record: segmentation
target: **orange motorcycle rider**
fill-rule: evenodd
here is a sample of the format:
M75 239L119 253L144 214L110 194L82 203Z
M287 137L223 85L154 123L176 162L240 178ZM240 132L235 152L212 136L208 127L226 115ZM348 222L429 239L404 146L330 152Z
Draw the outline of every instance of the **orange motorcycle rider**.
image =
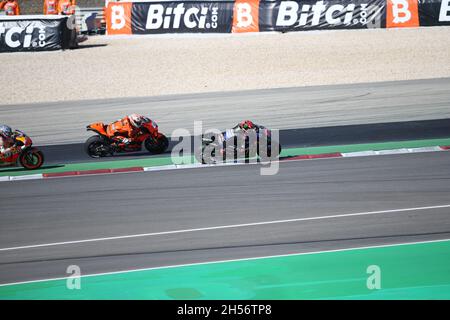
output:
M92 131L97 133L86 140L84 147L87 154L93 158L97 158L111 156L115 153L140 151L143 147L152 154L159 154L165 152L169 145L169 140L164 134L160 132L157 124L150 119L144 116L135 114L132 114L121 119L109 124L101 122L91 123L86 127L87 131Z
M106 131L109 136L114 137L118 141L126 145L134 144L134 139L137 138L141 131L141 125L145 122L152 121L149 119L141 115L136 114L132 114L112 123L108 126Z
M30 145L28 139L25 139L25 144L21 146L17 146L16 137L24 135L19 131L13 131L10 126L4 125L0 125L0 161L4 163L8 163L12 161L12 156L18 152L19 152L24 148Z

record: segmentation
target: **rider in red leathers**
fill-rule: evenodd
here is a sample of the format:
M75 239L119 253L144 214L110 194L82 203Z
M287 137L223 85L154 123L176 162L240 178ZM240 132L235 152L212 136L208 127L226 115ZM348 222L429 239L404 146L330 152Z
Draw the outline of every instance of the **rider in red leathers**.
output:
M19 141L16 141L16 138L19 137L25 136L25 134L18 130L14 131L7 125L0 125L0 161L4 163L8 163L11 158L12 160L12 155L13 155L20 151L24 148L30 145L29 138L23 139L25 140L25 144Z

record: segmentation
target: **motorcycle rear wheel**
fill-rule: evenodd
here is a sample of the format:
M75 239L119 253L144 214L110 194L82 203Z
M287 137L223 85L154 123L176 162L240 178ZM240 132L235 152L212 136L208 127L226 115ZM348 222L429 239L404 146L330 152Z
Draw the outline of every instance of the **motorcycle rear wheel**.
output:
M205 152L205 150L206 146L203 146L200 153L201 155L201 163L204 164L216 164L217 162L217 160L215 154L215 150L211 150L213 151L211 153Z
M102 137L97 135L91 137L85 142L84 147L85 151L90 157L95 158L105 157L113 154L110 146L109 143Z

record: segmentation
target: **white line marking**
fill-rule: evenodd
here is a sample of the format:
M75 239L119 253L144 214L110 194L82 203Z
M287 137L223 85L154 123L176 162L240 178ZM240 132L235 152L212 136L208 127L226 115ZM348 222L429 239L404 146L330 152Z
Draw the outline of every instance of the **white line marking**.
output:
M359 157L365 156L388 155L405 154L412 153L422 153L437 152L444 151L444 149L443 149L438 146L433 146L432 147L428 147L406 148L395 149L377 150L372 150L353 152L347 152L341 153L343 157Z
M40 244L1 248L0 251L9 251L34 248L56 246L93 242L108 241L114 240L135 238L184 233L204 231L245 227L276 224L295 222L319 220L359 216L363 216L380 214L391 213L437 209L446 208L450 208L450 204L433 206L409 208L386 210L353 213L329 215L325 216L311 217L290 219L266 221L230 225L226 225L207 227L177 230L158 232L129 235L116 236L78 240Z
M43 179L43 174L30 174L30 175L12 176L10 177L10 181L26 180L30 180Z
M411 153L418 153L435 152L439 152L444 150L438 146L434 146L432 147L424 147L410 148L406 150Z
M163 165L163 166L145 167L143 167L144 172L155 171L172 170L176 169L176 166L174 165Z
M375 151L371 150L367 151L351 152L345 153L341 153L342 157L359 157L368 156L372 156L376 155Z
M92 274L80 275L80 277L85 278L89 277L111 275L155 270L194 266L223 263L245 261L250 261L264 259L288 257L292 256L313 255L317 254L339 252L355 250L360 250L376 248L383 248L390 247L432 243L446 242L450 241L450 237L446 239L431 240L400 243L395 243L389 244L368 246L344 248L328 250L308 252L273 255L233 259L202 262L155 267L143 268L108 272ZM0 287L32 283L36 283L48 281L66 280L70 277L64 277L44 279L26 281L2 284L0 284Z

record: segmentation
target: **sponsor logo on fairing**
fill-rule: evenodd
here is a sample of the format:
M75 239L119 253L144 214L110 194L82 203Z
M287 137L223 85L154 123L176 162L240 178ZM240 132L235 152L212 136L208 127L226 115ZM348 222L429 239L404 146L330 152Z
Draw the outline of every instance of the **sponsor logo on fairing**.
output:
M296 25L301 26L317 26L322 23L326 23L329 25L345 25L368 24L369 4L365 3L354 4L353 2L346 5L338 4L333 4L331 5L323 1L319 1L314 4L304 4L300 7L299 3L295 1L281 1L276 21L276 26L281 27L288 27Z
M0 24L0 38L4 37L4 41L6 45L10 48L16 48L23 47L21 48L39 47L41 48L46 46L46 28L43 26L34 27L36 26L30 26L23 28L18 26L12 27L7 29L4 24ZM33 34L36 29L38 30L38 37L33 42Z
M199 7L195 6L187 8L185 7L184 3L179 3L176 7L172 7L159 4L150 4L147 17L146 29L150 30L154 30L162 28L165 29L175 29L184 28L192 29L196 28L201 29L216 29L218 26L218 15L219 7L208 8L210 7ZM211 15L210 22L207 22L208 15Z

